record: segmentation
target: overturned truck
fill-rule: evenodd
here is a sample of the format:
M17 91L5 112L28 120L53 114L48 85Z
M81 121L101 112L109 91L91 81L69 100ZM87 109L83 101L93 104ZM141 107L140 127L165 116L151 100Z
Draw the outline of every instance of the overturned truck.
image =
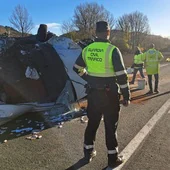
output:
M26 38L21 39L14 41L14 44L7 49L5 51L0 57L0 124L2 119L6 121L10 118L12 118L27 112L42 111L46 111L52 109L50 108L59 107L61 111L57 110L58 114L62 114L65 110L65 112L70 110L74 103L80 100L86 96L84 85L87 83L79 77L72 69L74 63L81 51L81 47L68 38L54 36L45 42L40 43L32 39ZM61 109L62 106L65 109Z

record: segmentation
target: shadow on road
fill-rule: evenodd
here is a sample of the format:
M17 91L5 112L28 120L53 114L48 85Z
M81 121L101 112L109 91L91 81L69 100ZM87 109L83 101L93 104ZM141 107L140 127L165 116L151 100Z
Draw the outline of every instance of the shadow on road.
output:
M149 94L144 94L137 96L131 98L131 101L138 100L138 99L142 99L142 101L146 101L151 99L154 98L162 96L170 93L170 91L166 91L168 92L160 93L155 93L151 94L147 95Z
M87 163L83 157L82 159L81 159L73 165L70 167L64 170L78 170L87 164Z
M142 89L133 88L135 89L131 89L130 92L133 93L133 92L140 91Z
M170 93L170 91L168 91L166 92L157 94L153 96L152 94L151 97L147 98L142 101L144 101L154 98L162 96Z
M136 96L131 98L131 101L141 99L145 97L149 97L151 95L143 94L142 95Z

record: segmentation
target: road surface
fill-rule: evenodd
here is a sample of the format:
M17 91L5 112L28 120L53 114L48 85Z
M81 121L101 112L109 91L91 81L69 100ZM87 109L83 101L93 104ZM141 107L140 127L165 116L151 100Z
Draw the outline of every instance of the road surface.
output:
M90 164L84 165L81 160L83 156L83 135L86 127L86 123L81 123L80 119L76 119L65 123L62 128L58 128L58 126L52 126L52 124L44 123L44 118L38 114L27 114L14 120L3 126L2 129L6 129L5 133L0 135L0 141L8 140L6 141L8 142L0 144L0 170L67 170L71 169L92 170L101 170L107 166L107 150L105 145L104 130L103 120L98 130L96 141L97 156ZM126 151L127 147L137 137L137 141L139 146L135 143L134 147L130 147L135 150L128 156L125 164L120 168L123 170L166 170L170 169L170 145L170 105L166 103L170 97L170 64L166 64L161 67L160 84L160 93L149 96L143 95L149 90L147 85L145 90L136 90L137 84L133 85L132 90L132 99L130 107L122 107L118 128L119 151L121 152ZM41 139L29 140L25 139L31 134L29 133L17 134L11 133L12 130L22 128L34 127L34 129L46 128L41 133L42 137ZM148 123L150 123L146 129L146 125L157 113L159 115L156 120L157 120L149 132L144 135L144 132L140 130L145 126L145 130L151 127L153 121ZM137 136L139 134L144 136Z

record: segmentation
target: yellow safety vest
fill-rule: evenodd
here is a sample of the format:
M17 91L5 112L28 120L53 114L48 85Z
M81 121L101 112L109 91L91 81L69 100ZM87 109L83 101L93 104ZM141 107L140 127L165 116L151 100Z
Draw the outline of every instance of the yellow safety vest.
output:
M162 54L158 51L154 49L149 49L149 50L144 53L143 52L142 59L144 62L145 60L146 70L146 71L148 75L157 74L161 71L160 70L159 62L162 57Z
M137 64L142 64L143 62L141 59L140 55L135 55L134 58L134 63Z
M113 77L115 76L114 65L113 67L112 57L112 53L113 51L116 47L111 44L107 42L94 42L83 49L82 54L83 59L86 64L86 70L88 74L88 75L98 77Z

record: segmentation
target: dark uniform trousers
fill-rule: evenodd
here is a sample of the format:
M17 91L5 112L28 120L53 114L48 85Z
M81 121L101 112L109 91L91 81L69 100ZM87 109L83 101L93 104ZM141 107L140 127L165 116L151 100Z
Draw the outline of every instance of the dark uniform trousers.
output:
M154 90L158 90L159 76L159 74L154 74L155 81L155 85ZM150 90L153 91L152 82L152 75L148 75L148 81Z
M131 82L134 83L135 81L136 75L138 71L140 72L140 76L143 78L145 78L143 71L143 68L141 67L139 68L134 68L133 77Z
M118 149L117 135L116 133L118 122L120 108L120 104L119 102L120 96L118 92L117 85L115 84L116 89L94 89L90 90L90 91L88 95L88 99L87 116L89 120L88 123L87 127L85 131L84 142L85 145L93 146L95 141L97 129L98 129L102 116L103 114L105 129L105 134L106 144L108 151L108 164L110 165L117 159ZM88 150L91 151L95 148L92 148ZM89 149L85 149L86 151Z

